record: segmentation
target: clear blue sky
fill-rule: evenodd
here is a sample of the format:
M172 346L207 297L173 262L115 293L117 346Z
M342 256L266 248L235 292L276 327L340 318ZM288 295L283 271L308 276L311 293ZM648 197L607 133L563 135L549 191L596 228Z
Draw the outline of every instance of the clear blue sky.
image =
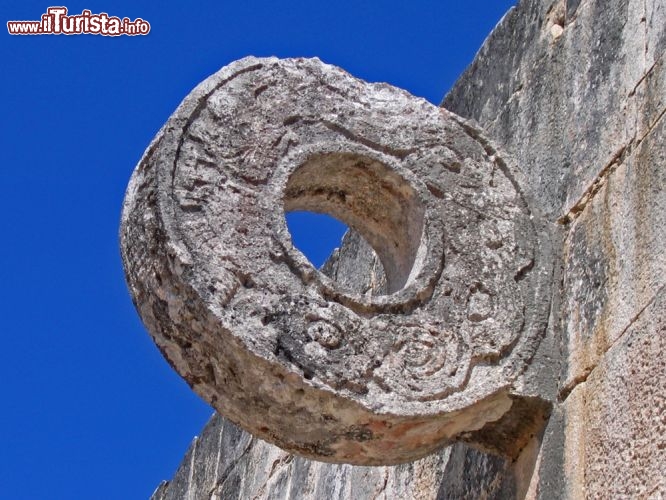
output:
M63 36L10 36L3 26L7 20L39 20L51 3L5 0L0 7L3 29L0 46L2 98L0 164L0 384L0 499L146 499L162 479L171 477L193 436L198 434L212 412L165 363L139 321L125 286L118 248L118 224L124 191L131 172L148 143L185 95L200 81L229 62L247 55L316 56L369 81L386 81L437 103L474 56L487 34L513 2L508 0L428 1L302 1L192 2L94 1L65 3L72 14L87 9L133 19L140 17L152 23L151 34L139 37ZM295 233L310 235L304 221L291 221ZM321 261L321 248L304 249L316 261ZM339 238L325 224L315 226ZM319 246L323 239L310 237Z

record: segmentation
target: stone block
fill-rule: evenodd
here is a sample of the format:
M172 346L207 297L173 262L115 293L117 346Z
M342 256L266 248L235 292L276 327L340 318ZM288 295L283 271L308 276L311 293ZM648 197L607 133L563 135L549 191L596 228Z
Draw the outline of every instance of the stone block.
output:
M474 62L444 99L443 106L460 115L475 120L516 159L524 170L533 190L540 196L542 210L554 219L565 216L577 204L599 175L636 136L636 101L628 97L647 71L645 57L646 30L644 19L645 6L642 0L583 1L575 4L575 15L567 21L563 1L538 2L524 1L508 14L486 42ZM554 36L553 26L562 27Z
M651 133L630 152L612 171L573 224L565 243L564 311L563 315L564 327L569 355L563 385L565 391L586 377L606 352L666 283L666 254L663 250L666 237L666 158L664 123L662 119Z
M666 349L666 289L662 289L645 307L590 374L586 381L577 386L564 403L566 418L566 464L565 468L568 498L662 498L666 493L666 372L666 360L662 354Z

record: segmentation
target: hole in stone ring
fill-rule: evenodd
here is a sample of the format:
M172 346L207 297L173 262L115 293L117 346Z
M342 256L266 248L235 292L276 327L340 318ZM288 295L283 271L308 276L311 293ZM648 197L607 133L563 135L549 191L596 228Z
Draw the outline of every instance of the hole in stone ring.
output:
M372 247L381 261L386 275L388 293L393 293L402 289L407 283L416 261L423 231L425 209L415 189L403 178L380 161L361 154L336 152L332 153L320 153L312 155L292 173L287 182L284 193L284 212L302 210L327 214L345 223L359 233Z
M285 214L287 225L294 245L305 255L315 268L320 269L325 262L341 244L345 233L349 229L344 223L326 214L317 213L306 211L293 211Z

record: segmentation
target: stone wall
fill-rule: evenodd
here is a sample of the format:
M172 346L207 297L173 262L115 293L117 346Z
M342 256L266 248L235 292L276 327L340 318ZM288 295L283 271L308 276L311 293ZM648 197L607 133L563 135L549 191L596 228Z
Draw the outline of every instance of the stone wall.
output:
M558 383L558 402L543 444L538 471L541 497L590 498L661 498L666 492L666 365L661 354L666 339L665 314L666 254L661 250L666 242L666 153L663 115L666 110L666 76L664 68L666 41L666 4L658 0L524 2L503 20L442 104L447 108L476 121L514 156L536 187L549 218L561 227L563 236L560 326L563 364Z
M173 480L160 484L153 499L194 498L660 498L666 495L666 363L661 353L666 347L666 153L663 115L666 110L666 77L664 66L666 39L666 5L663 0L524 0L504 17L442 104L448 109L477 123L521 165L561 244L561 265L549 330L538 359L561 358L561 371L533 370L540 393L552 393L556 403L544 432L533 440L514 463L457 444L416 462L393 467L360 467L326 464L294 457L243 432L216 414L189 449ZM372 255L352 234L326 271L361 290L379 281Z

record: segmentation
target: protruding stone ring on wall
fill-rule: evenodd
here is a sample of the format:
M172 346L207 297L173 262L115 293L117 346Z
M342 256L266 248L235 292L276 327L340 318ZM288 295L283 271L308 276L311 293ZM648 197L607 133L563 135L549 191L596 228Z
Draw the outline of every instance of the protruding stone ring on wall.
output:
M509 455L529 426L519 382L544 332L549 305L551 261L546 233L527 196L519 172L477 129L448 112L386 84L368 84L316 59L287 60L247 58L229 65L203 82L186 98L153 141L135 171L127 191L122 217L121 244L126 274L136 307L154 340L171 364L206 401L243 428L292 452L320 460L361 464L390 464L416 459L457 438ZM385 295L359 295L319 273L291 243L283 212L298 209L328 213L346 222L366 239L383 263L388 291Z

